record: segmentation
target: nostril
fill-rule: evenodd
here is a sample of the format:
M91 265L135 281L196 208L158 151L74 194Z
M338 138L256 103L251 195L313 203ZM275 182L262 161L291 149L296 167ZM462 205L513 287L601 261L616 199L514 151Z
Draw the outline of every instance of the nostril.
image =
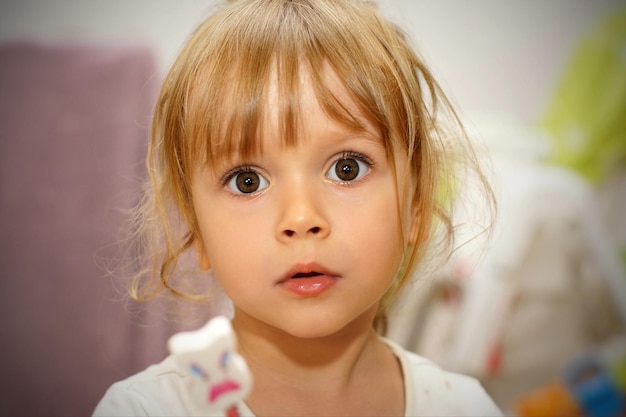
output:
M305 234L300 234L297 230L287 229L286 229L282 231L282 235L288 238L292 238L296 237L300 235L304 238ZM316 236L321 235L324 230L322 227L314 226L316 227L311 227L306 233L306 235Z

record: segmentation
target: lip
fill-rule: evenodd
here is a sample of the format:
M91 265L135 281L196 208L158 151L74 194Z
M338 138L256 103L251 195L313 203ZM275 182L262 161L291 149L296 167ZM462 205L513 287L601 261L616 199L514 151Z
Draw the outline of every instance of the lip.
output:
M283 288L302 297L313 297L321 295L335 285L340 276L336 273L315 262L303 263L294 265L283 277L277 284Z

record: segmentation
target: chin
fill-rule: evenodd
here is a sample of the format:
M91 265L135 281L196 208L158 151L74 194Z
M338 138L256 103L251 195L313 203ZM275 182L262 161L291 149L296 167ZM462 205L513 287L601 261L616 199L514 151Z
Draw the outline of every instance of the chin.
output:
M342 317L337 314L328 314L326 315L320 314L305 317L293 316L288 322L284 322L278 327L284 332L295 338L312 340L315 339L321 339L341 334L346 331L352 333L359 327L368 330L372 327L371 320L364 322L365 317L361 316L349 317Z
M334 326L312 326L307 328L303 328L303 326L293 326L296 328L286 328L280 329L291 336L299 339L308 340L320 339L332 336L338 333L342 329Z

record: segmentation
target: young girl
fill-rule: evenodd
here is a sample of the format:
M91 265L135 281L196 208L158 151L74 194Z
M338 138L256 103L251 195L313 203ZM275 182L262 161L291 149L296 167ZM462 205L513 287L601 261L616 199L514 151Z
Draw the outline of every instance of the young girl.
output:
M386 308L410 277L435 236L451 237L450 218L446 211L445 189L451 189L445 147L459 149L462 137L445 139L435 114L438 105L446 103L429 71L411 50L400 31L382 18L371 3L357 0L234 0L205 21L190 38L165 80L156 107L148 161L152 190L143 206L143 219L153 267L148 277L134 282L133 293L136 299L147 300L164 288L179 296L188 296L176 279L176 261L185 252L194 250L200 270L211 271L234 304L233 328L237 336L237 352L244 357L255 380L249 396L236 408L239 415L354 415L477 415L499 415L497 408L476 380L441 370L437 366L381 337ZM186 372L167 360L111 387L96 409L95 415L177 415L189 413L184 386Z

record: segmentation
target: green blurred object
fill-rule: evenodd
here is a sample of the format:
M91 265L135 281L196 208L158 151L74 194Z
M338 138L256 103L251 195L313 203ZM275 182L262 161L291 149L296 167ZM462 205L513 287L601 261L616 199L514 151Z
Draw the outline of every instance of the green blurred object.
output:
M626 356L622 360L615 364L609 369L609 373L613 381L621 392L626 394Z
M552 151L547 161L573 169L594 184L600 184L610 175L626 166L626 8L620 10L601 22L579 45L559 84L540 126L546 129L552 142Z

